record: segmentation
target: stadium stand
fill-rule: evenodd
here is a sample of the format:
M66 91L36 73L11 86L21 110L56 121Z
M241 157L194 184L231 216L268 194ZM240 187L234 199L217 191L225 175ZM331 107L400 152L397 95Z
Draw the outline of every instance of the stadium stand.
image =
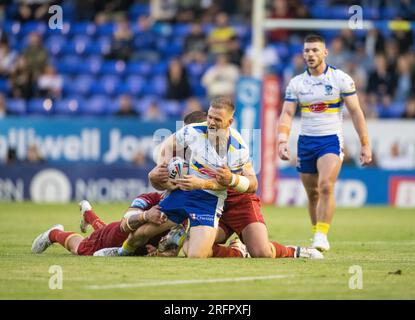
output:
M0 25L2 45L0 52L0 91L6 95L8 112L20 115L42 114L83 115L105 115L113 113L118 107L111 105L120 95L129 94L137 104L149 97L156 96L162 112L169 117L180 117L185 100L166 99L168 88L167 70L170 60L178 58L183 61L190 86L190 96L205 102L207 91L200 81L204 74L214 63L215 57L208 53L195 61L187 55L186 50L194 22L202 21L202 38L208 41L210 35L218 36L214 17L226 15L223 11L233 7L229 15L229 35L234 33L245 60L251 37L249 7L250 1L231 1L237 6L225 5L213 0L208 8L193 8L189 17L189 12L171 20L153 20L149 1L123 1L119 11L108 13L105 9L95 14L74 0L57 1L63 8L64 25L62 30L50 29L47 22L48 16L36 20L21 16L18 3L7 1L1 6ZM413 113L406 112L415 91L415 56L413 31L392 31L385 25L381 24L377 32L360 31L353 33L329 30L319 32L326 38L329 45L340 42L342 52L349 57L350 63L344 64L345 71L359 78L358 87L367 117L399 117ZM40 97L36 82L38 75L30 71L26 74L25 60L20 71L18 61L27 48L29 40L35 33L41 37L41 46L46 49L49 62L63 79L62 94L52 100ZM349 17L349 1L276 0L268 2L268 15L274 17L305 17L331 19L344 19ZM294 69L294 56L302 50L301 40L304 31L277 30L269 33L269 49L275 51L278 63L268 67L267 71L277 73L282 79L289 70ZM353 4L365 4L364 18L379 20L402 18L415 20L415 5L411 2L387 2L385 6L367 5L367 1L353 1ZM120 21L124 21L124 26L132 36L131 41L118 45L114 43L114 36L120 27ZM380 60L385 56L388 79L377 74L374 61ZM113 59L121 56L111 51L124 45L132 50L123 56L121 60ZM388 93L382 94L382 86L386 82L388 86ZM389 40L394 40L395 48L388 49ZM181 1L177 1L176 13L180 12ZM378 95L377 100L370 97L374 90ZM142 106L134 106L138 111L147 108ZM362 65L362 56L368 63ZM378 88L372 81L376 77ZM401 70L405 65L408 73Z

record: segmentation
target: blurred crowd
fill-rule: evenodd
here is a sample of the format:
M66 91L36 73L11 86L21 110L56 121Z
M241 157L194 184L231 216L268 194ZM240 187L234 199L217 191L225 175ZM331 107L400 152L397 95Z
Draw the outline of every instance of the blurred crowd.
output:
M251 44L250 25L252 0L229 0L225 1L163 0L140 1L126 0L109 1L87 0L63 0L59 1L39 0L19 0L12 11L12 0L5 0L0 7L0 21L17 21L23 23L34 21L47 21L50 16L48 9L52 3L63 5L64 12L71 11L71 22L90 21L98 27L113 24L108 46L100 52L106 61L123 61L128 65L145 61L157 65L163 62L168 67L153 85L160 88L161 99L179 101L181 112L173 115L180 116L186 112L206 108L206 101L216 96L234 96L237 79L243 75L250 75L253 57ZM360 31L346 30L320 32L326 37L329 50L328 63L349 73L355 80L362 106L368 118L415 118L415 60L414 35L412 30L399 31L383 30ZM10 39L6 29L2 28L0 34L0 117L16 111L7 105L9 100L43 98L53 102L68 97L65 87L70 79L58 65L59 55L54 55L53 50L45 44L42 32L34 31L27 34L24 45L17 45ZM266 72L279 74L283 91L290 78L305 70L301 54L302 39L308 31L274 30L266 34L265 47L261 57ZM373 18L381 18L387 8L393 9L391 19L415 19L415 5L411 0L393 1L350 1L327 0L318 2L319 9L359 4L373 14ZM134 89L115 92L116 107L109 112L119 116L135 116L147 120L162 120L170 116L154 99L145 109L138 107ZM274 18L313 18L322 13L314 10L317 2L309 0L273 0L267 2L267 16ZM181 26L183 30L179 41L164 44L165 54L158 38L177 39ZM74 39L76 50L81 50ZM13 18L7 15L13 11Z

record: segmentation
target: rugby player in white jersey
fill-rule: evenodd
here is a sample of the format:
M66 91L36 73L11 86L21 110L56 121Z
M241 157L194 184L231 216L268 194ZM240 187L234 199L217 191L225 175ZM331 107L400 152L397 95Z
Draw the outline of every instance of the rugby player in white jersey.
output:
M325 59L328 54L324 39L317 35L309 35L304 39L303 55L307 68L305 72L293 78L288 84L278 128L278 150L281 160L290 160L288 142L292 121L298 105L301 111L301 132L298 140L297 167L309 201L308 207L314 234L313 247L325 252L330 249L327 234L333 219L335 209L334 186L341 168L343 155L342 120L342 109L345 104L348 110L361 143L360 159L361 165L368 165L372 160L372 156L365 119L360 106L354 83L351 77L342 71L326 64Z
M174 180L176 188L160 202L160 210L167 215L168 221L159 226L152 224L146 224L137 229L133 237L129 237L121 249L117 251L117 255L124 255L123 250L127 254L135 247L145 244L148 239L188 219L190 228L188 233L189 237L183 247L186 257L204 258L212 256L212 247L215 241L219 220L222 214L224 202L227 196L227 190L230 186L239 192L255 192L257 187L256 175L249 176L231 175L231 185L223 186L215 178L222 168L236 173L249 162L249 152L248 148L238 132L230 127L233 121L234 107L231 100L224 98L219 98L212 101L208 113L207 122L187 125L166 140L162 145L158 164L165 163L175 154L180 154L186 147L192 151L189 162L189 174L179 179ZM171 185L165 187L170 190L175 187ZM170 185L174 181L169 181Z

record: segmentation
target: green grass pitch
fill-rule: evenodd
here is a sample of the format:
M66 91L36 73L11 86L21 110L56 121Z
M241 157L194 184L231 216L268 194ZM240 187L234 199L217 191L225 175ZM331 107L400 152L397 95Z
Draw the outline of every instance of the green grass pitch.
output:
M338 209L330 233L332 250L326 254L326 259L317 261L286 259L221 259L193 260L182 258L148 258L144 257L112 258L77 257L70 254L59 245L55 245L39 256L30 253L31 242L38 234L56 223L62 223L66 230L78 231L78 209L76 204L62 205L40 205L29 203L1 203L0 208L0 299L415 299L415 211L411 209L401 209L374 207L354 209ZM309 245L311 236L308 217L305 209L264 207L270 238L284 244ZM94 210L108 222L119 219L126 206L122 204L94 205ZM53 265L60 265L63 271L63 289L50 290L48 285L50 277L49 268ZM362 268L362 289L349 289L350 278L355 275L348 272L349 268L356 265ZM228 280L213 282L218 278Z

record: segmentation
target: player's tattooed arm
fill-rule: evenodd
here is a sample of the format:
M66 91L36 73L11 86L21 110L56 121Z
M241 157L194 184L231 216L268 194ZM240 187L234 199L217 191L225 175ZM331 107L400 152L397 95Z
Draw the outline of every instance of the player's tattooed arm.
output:
M248 193L255 193L258 187L258 183L256 175L250 162L248 162L243 166L240 174L232 173L228 166L224 166L218 169L216 176L216 181L220 184L227 187L227 188L231 188L239 192Z
M228 189L224 186L223 186L216 181L216 179L202 179L192 175L184 175L183 178L176 179L174 180L176 185L182 190L186 190L186 191L202 189L207 190L212 190L219 191Z
M157 165L166 164L167 164L172 157L178 153L178 152L183 151L183 146L182 146L178 143L177 142L176 136L174 133L165 140L163 142L160 147L157 160Z

